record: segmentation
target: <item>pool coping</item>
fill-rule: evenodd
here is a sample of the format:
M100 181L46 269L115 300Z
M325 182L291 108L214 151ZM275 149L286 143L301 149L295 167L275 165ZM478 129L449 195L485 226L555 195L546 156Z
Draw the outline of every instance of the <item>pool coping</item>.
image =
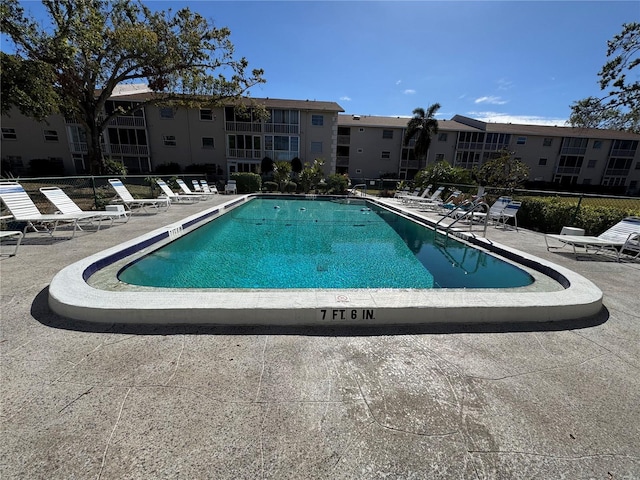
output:
M559 265L481 237L462 232L452 233L461 239L549 276L565 288L556 292L514 291L498 291L463 289L297 289L294 296L291 290L249 290L243 289L180 291L109 291L92 287L86 282L92 274L126 257L146 250L159 243L185 234L212 218L259 195L252 194L240 197L200 212L83 259L64 268L53 279L49 287L49 306L56 314L77 320L99 323L155 324L169 325L192 324L227 325L362 325L542 322L580 319L598 314L602 308L602 291L586 278ZM367 199L432 227L436 225L427 219L373 198Z

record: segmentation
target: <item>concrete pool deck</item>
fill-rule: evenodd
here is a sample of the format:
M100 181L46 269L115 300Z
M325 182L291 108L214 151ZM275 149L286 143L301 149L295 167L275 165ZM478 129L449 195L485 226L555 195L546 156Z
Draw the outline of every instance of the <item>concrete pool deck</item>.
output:
M547 252L542 235L524 230L487 229L487 238L572 269L596 284L603 291L605 310L593 318L541 324L506 323L501 325L385 327L244 327L95 325L61 318L49 311L47 287L57 272L71 263L231 198L225 195L201 204L172 206L167 213L134 216L130 222L65 239L66 231L57 232L54 239L30 232L14 257L0 259L2 448L0 474L1 478L332 478L573 478L639 478L640 474L640 322L638 294L640 262L617 263L607 256L586 257L578 262L571 254Z

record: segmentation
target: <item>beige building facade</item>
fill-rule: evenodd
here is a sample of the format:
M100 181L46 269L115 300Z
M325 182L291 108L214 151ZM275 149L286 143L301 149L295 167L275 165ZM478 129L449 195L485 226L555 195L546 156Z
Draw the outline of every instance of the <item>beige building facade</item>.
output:
M110 123L103 136L103 151L110 159L124 163L130 174L146 174L160 169L166 173L177 173L193 166L203 167L214 178L224 179L236 172L260 172L263 160L280 161L299 160L302 165L319 158L324 161L325 174L343 173L354 179L376 179L380 177L410 179L423 167L443 159L455 166L470 168L479 167L506 148L530 167L530 180L544 184L557 183L560 187L593 186L616 187L617 191L634 195L640 193L640 135L627 132L566 127L489 123L458 115L449 120L438 121L439 131L433 138L426 158L415 158L412 142L404 146L403 139L409 118L347 115L339 104L332 102L264 98L251 100L246 110L239 112L231 106L211 108L146 107L129 116L117 116ZM85 174L89 171L85 135L79 124L55 114L43 122L37 122L15 112L2 118L1 156L3 169L16 176L40 174L48 176ZM112 97L105 107L107 111L136 104L147 98L148 92L124 89ZM266 120L258 117L251 105L261 105L269 113Z

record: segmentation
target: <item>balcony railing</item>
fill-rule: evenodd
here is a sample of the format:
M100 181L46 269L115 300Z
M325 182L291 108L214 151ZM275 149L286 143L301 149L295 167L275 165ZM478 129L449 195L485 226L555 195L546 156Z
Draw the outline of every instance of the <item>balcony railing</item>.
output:
M556 174L579 174L581 170L581 167L558 167L556 171Z
M140 145L118 144L109 144L107 148L107 153L122 155L143 156L149 156L149 149L147 145Z
M563 147L561 150L560 154L563 155L584 155L586 151L586 148L578 147Z
M606 169L604 175L609 176L624 176L626 177L629 173L630 169L628 168L626 169Z
M338 145L349 145L350 143L350 135L338 135L337 139Z
M113 118L109 121L108 125L113 126L119 126L140 127L146 127L145 117L119 116L118 116Z
M226 131L235 132L262 132L262 123L242 122L226 121L225 126Z
M457 146L458 151L459 150L483 150L485 144L482 142L459 142Z
M267 133L272 133L293 134L299 134L299 125L295 124L266 123L264 126L264 131Z
M229 148L227 151L227 156L230 158L243 158L258 159L262 158L262 151L258 149L259 150L253 149L233 149Z
M341 167L348 167L349 165L349 157L347 156L337 156L336 162L336 166Z
M611 152L610 157L634 157L636 152L636 150L626 149L613 149Z
M71 153L87 153L88 151L88 147L86 142L70 142L70 147Z
M265 150L264 155L270 158L274 161L290 161L294 158L299 157L299 151L283 151L269 150Z

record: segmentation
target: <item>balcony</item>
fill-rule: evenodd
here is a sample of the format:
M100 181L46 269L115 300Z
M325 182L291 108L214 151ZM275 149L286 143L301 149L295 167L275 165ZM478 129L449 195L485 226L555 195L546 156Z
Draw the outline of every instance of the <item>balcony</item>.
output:
M111 119L108 124L110 126L118 126L139 127L146 127L145 117L122 116L118 116Z
M576 155L580 156L585 155L586 149L587 148L579 147L563 147L561 150L560 154L563 155Z
M631 168L627 168L625 169L606 169L604 175L607 176L620 176L625 177L629 175L630 169Z
M295 124L284 124L270 123L266 123L264 126L265 133L293 134L299 134L299 125Z
M556 171L556 174L579 174L581 170L581 167L570 167L567 166L563 167L558 167Z
M230 121L225 122L225 127L226 131L231 132L262 132L262 124L260 123L244 122Z
M109 144L105 153L117 154L117 155L140 156L149 156L149 149L147 145L140 145L118 144Z
M338 145L349 145L350 143L350 135L338 135L337 140Z
M611 149L610 157L634 157L636 152L636 150L630 149L613 149L612 151Z
M422 168L423 164L423 162L419 160L401 160L400 163L400 168L411 169L417 169Z
M349 165L349 157L347 156L337 156L336 166L339 167L348 167Z
M270 158L274 161L290 161L294 158L299 157L299 151L269 150L265 150L264 155Z
M485 145L484 142L459 142L457 146L458 151L459 150L483 150Z
M261 150L251 149L236 149L228 148L227 151L227 155L229 158L244 159L261 159L263 155Z
M70 147L71 153L88 153L88 147L86 142L70 142Z

